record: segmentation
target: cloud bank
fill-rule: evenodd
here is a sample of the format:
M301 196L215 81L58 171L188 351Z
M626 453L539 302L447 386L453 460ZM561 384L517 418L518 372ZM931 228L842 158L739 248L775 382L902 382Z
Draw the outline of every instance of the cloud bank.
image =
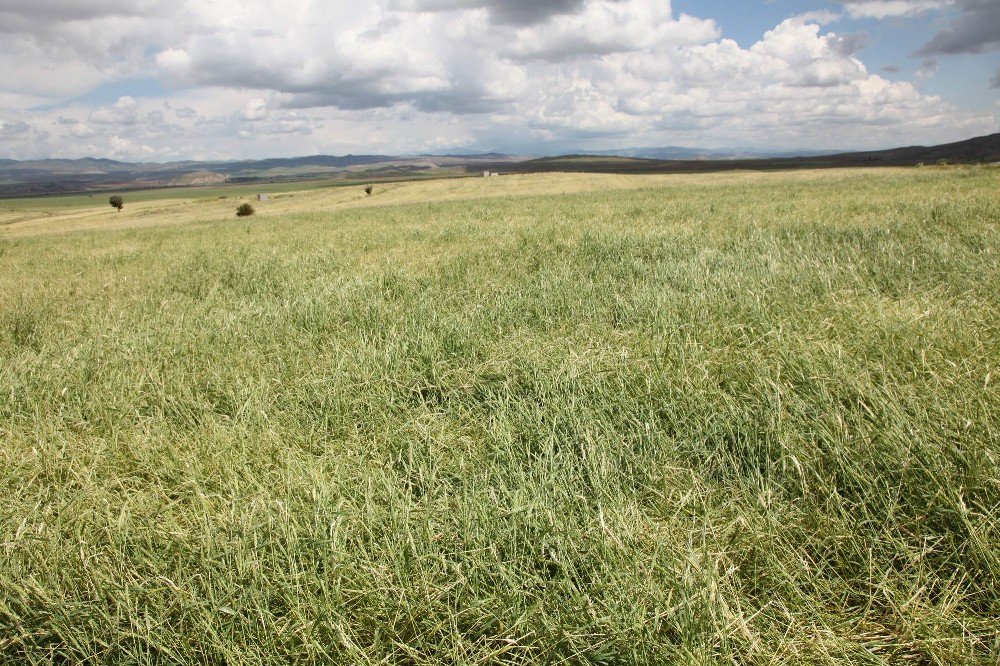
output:
M345 4L290 0L279 9L264 0L159 3L151 0L101 0L82 4L65 0L1 0L0 9L0 117L7 156L98 154L130 159L254 156L324 152L417 152L463 148L593 147L670 144L732 146L884 145L898 139L944 140L996 130L996 116L965 112L905 81L890 81L870 71L857 55L867 36L827 31L815 17L801 16L780 22L747 47L726 38L717 21L678 13L664 0L379 0L359 9ZM960 0L958 19L925 46L926 55L989 49L998 32L983 31L980 24L996 19L998 2ZM916 16L956 4L948 0L844 0L845 11L861 18ZM168 91L158 96L132 95L121 81L154 81ZM122 90L100 104L76 97L119 86Z

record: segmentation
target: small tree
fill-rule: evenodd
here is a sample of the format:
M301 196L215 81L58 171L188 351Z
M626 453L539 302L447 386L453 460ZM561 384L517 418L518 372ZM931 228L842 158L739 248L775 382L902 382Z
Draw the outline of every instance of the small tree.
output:
M122 196L118 195L112 195L109 199L110 205L115 208L120 212L124 206L124 200Z
M364 190L366 194L367 195L371 195L373 190L373 185L370 184L365 186Z
M252 205L248 203L241 203L238 207L235 214L239 217L250 216L254 215L255 211Z

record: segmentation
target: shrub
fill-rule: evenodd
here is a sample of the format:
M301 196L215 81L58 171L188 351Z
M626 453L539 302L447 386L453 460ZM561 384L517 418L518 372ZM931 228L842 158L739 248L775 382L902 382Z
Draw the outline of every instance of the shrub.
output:
M947 159L939 159L937 163L938 166L948 166L949 163Z
M124 200L122 196L118 195L112 195L109 199L110 205L115 208L120 212L124 206Z
M251 204L247 203L242 203L237 207L236 214L238 217L251 216L255 214L255 210Z
M373 190L373 185L370 184L365 186L364 190L366 194L367 195L371 195Z

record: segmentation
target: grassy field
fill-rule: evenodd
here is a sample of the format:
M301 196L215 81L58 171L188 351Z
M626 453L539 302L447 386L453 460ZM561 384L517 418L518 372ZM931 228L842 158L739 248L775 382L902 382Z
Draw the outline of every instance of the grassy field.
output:
M130 198L121 214L96 197L1 202L0 218L0 663L681 664L996 664L1000 607L1000 170L928 169L689 176L536 175L379 185L370 198L358 187L287 191L259 205L255 218L235 219L240 190Z

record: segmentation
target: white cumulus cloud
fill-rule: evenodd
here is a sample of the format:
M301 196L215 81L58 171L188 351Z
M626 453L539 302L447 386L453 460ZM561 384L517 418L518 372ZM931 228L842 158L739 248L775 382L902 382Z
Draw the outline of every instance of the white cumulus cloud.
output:
M98 109L92 112L89 117L90 121L97 124L108 125L132 125L136 123L138 119L138 105L136 99L130 96L123 96L118 99L114 105Z
M241 111L240 116L243 120L253 122L263 120L267 118L268 112L266 100L259 98L254 98L246 103Z
M882 146L899 141L928 143L997 130L996 110L965 111L949 101L920 92L919 79L890 81L869 70L859 54L867 36L828 30L837 15L821 8L781 22L747 45L726 38L719 17L683 15L667 0L374 0L362 9L345 3L289 0L278 7L264 0L195 1L105 0L83 3L60 0L0 0L0 115L12 129L29 123L35 131L5 130L6 154L77 154L95 148L134 158L222 157L323 152L413 152L454 148L515 149L673 144L718 146L765 145L777 147ZM844 12L855 18L921 17L945 8L956 22L939 31L924 57L991 49L992 0L840 0ZM126 91L125 81L155 82L158 96L118 95L100 104L79 102L79 95L97 90ZM995 63L982 71L985 87L993 75Z

